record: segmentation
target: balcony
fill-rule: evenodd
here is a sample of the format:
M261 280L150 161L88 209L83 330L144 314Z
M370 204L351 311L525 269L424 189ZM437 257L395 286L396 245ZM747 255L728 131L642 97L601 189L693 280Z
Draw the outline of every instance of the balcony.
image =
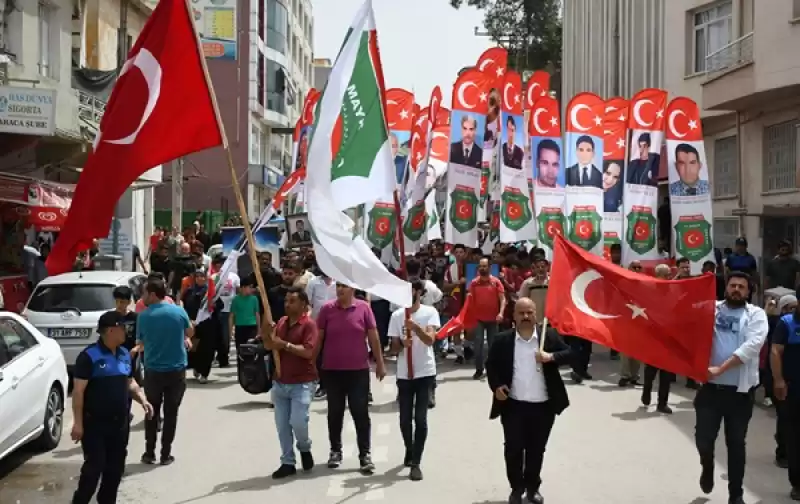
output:
M756 90L756 81L754 51L754 33L752 32L713 52L706 57L706 77L702 85L702 105L704 109L720 111L740 110L746 107L746 103Z
M718 78L724 74L753 63L753 38L754 32L750 33L726 45L710 54L706 58L706 83Z
M79 96L78 113L78 121L82 137L90 143L94 142L96 136L106 107L106 102L94 95L81 90L77 90Z

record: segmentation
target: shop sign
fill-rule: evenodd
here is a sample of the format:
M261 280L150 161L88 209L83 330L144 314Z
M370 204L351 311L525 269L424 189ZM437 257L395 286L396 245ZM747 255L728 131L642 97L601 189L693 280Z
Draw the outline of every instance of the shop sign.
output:
M45 136L53 135L55 131L56 90L9 87L0 87L0 132L32 135Z

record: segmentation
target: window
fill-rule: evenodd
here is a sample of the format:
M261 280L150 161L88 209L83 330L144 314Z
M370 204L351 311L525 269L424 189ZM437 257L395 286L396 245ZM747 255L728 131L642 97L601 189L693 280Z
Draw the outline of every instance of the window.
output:
M717 139L714 144L714 155L713 178L712 184L714 197L725 197L738 195L739 191L737 163L738 157L738 144L736 135L724 138Z
M265 11L264 0L256 0L258 5L257 7L258 27L258 35L263 41L265 38Z
M796 165L797 142L796 121L793 121L769 126L764 128L763 147L764 154L762 191L767 192L797 188Z
M54 79L57 75L57 51L59 43L58 38L59 32L57 25L56 9L51 4L45 3L38 3L38 25L39 55L38 62L40 75Z
M286 55L288 41L289 27L289 20L286 7L282 3L277 0L267 0L267 29L266 46Z
M251 141L250 164L261 164L262 162L260 158L261 147L260 146L261 134L261 130L255 125L251 125Z
M721 250L725 248L733 248L735 240L740 236L739 223L739 218L714 218L712 227L713 241L713 246Z
M0 366L11 361L28 350L38 345L37 340L23 327L15 320L8 318L2 318L0 321Z
M267 109L286 115L286 76L285 71L281 65L271 60L267 60L266 67L266 87L267 91L266 95Z
M260 148L259 152L260 164L266 164L268 159L268 151L267 153L268 145L268 137L266 132L260 132L259 139L259 144Z
M55 284L57 285L38 286L31 298L28 305L28 310L36 312L42 312L59 313L71 310L82 312L92 312L112 310L115 306L113 295L114 285L102 284Z
M793 19L796 19L800 18L800 0L793 0L793 9L792 13Z
M258 104L265 108L266 82L265 56L258 49L256 52L258 58L257 69L257 89L256 91Z
M693 72L700 73L707 71L706 64L706 58L731 42L733 29L732 2L728 1L698 12L693 13L694 25L694 59Z

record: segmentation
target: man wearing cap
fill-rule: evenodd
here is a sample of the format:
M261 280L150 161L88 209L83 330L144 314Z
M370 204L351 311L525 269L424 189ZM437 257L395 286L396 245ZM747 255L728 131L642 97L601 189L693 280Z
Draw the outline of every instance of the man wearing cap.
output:
M737 271L745 273L753 279L758 278L757 271L757 262L754 256L748 252L748 243L745 237L740 237L736 239L733 253L728 256L725 261L726 273Z
M81 443L84 455L84 460L78 485L72 500L72 504L88 504L97 490L97 503L116 503L117 492L124 472L130 428L130 408L132 398L141 404L148 418L152 417L153 409L142 390L132 378L131 356L124 346L126 338L126 317L116 310L103 313L98 322L99 340L81 352L77 358L74 372L73 407L74 423L71 434L73 441Z
M795 290L800 286L800 261L793 256L792 251L792 243L787 240L783 240L778 247L778 254L768 264L766 270L765 289L780 287Z

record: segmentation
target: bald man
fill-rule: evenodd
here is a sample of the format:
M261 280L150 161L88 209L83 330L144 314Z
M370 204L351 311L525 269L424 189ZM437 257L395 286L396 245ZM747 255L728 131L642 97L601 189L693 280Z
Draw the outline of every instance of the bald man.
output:
M494 395L490 418L501 418L505 441L504 455L508 479L511 487L510 504L522 504L523 494L527 494L527 501L536 504L543 504L544 500L540 492L541 480L540 476L546 444L556 417L569 406L567 393L557 366L568 363L572 352L554 329L548 328L543 336L542 326L537 324L536 304L529 298L523 297L516 301L513 316L516 328L497 335L490 349L487 364L488 383ZM539 342L544 338L544 346Z

